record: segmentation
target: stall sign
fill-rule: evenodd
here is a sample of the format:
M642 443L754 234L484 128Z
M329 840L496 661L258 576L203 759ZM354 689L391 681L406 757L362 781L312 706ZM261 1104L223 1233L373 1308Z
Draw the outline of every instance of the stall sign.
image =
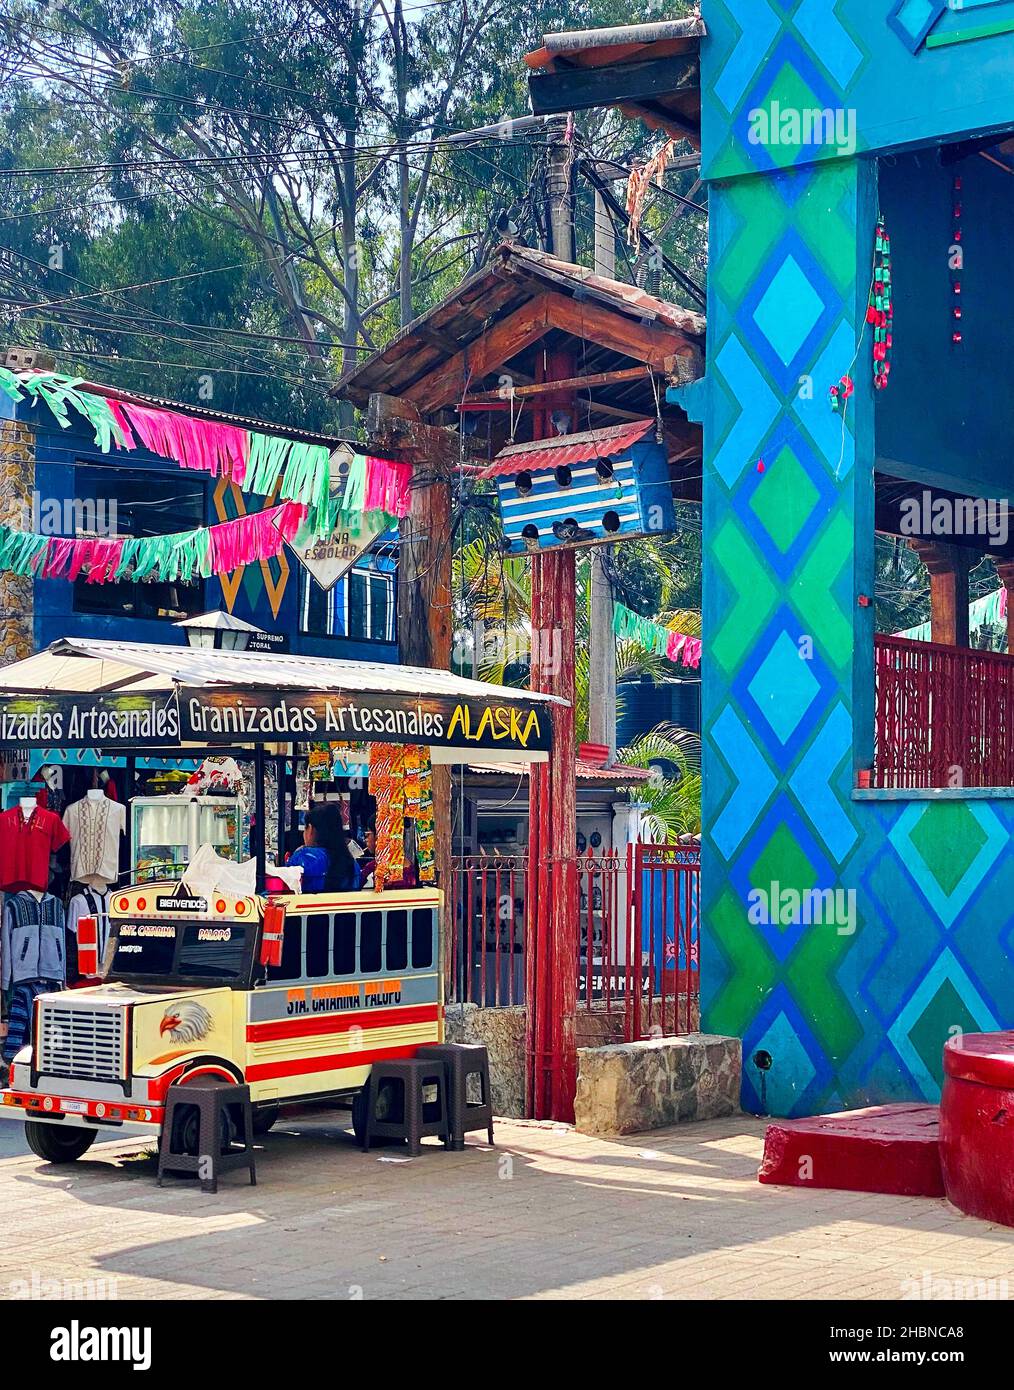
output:
M88 749L100 747L164 747L178 745L180 730L179 714L175 694L163 691L141 694L105 694L15 695L0 697L0 746L11 744L35 748Z
M551 743L551 716L547 707L525 700L501 702L446 696L422 696L336 692L320 693L181 688L180 693L180 723L182 740L206 743L343 740L500 750L520 753L549 750Z
M340 741L415 744L521 754L548 751L552 742L550 709L525 699L502 701L458 697L338 692L268 691L208 687L132 694L94 693L0 696L0 748L122 749L169 748L183 743L216 744Z

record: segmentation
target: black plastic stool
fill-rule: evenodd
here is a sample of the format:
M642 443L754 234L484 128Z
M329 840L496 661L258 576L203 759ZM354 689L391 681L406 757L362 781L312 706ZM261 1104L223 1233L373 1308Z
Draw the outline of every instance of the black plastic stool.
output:
M451 1149L460 1150L465 1147L464 1136L469 1131L485 1128L491 1145L494 1141L488 1050L484 1045L452 1043L426 1044L419 1048L419 1056L434 1057L443 1062L447 1072L449 1098ZM475 1074L480 1079L481 1101L471 1103L468 1098L468 1079Z
M219 1175L234 1168L248 1167L251 1185L257 1185L253 1144L253 1113L248 1086L209 1079L197 1083L175 1084L168 1088L165 1115L159 1144L158 1185L162 1186L164 1172L200 1173L202 1192L217 1193ZM198 1110L198 1151L196 1155L172 1150L176 1114L187 1105ZM241 1124L236 1127L244 1136L240 1146L233 1144L229 1137L230 1109L241 1111Z
M374 1063L367 1086L366 1113L362 1145L364 1153L369 1151L371 1140L375 1138L403 1139L407 1141L409 1155L421 1155L421 1138L429 1136L438 1136L449 1146L446 1072L441 1059L411 1058ZM376 1118L376 1104L381 1088L386 1083L393 1083L401 1088L401 1106L383 1119ZM424 1087L437 1087L437 1099L431 1103L424 1100Z

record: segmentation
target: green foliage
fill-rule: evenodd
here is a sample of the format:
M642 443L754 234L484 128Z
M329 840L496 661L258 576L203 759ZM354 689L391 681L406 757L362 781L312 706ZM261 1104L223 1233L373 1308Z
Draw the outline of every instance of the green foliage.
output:
M322 429L353 418L328 395L336 375L435 302L487 256L504 220L534 244L538 240L545 141L541 133L450 147L446 134L528 113L526 54L552 29L635 22L656 17L653 5L527 0L505 9L494 0L377 7L366 0L234 0L209 6L204 0L74 0L67 4L9 0L0 15L0 167L61 171L8 179L0 232L2 303L0 330L8 340L50 348L61 367L127 387ZM582 150L637 159L657 148L660 138L611 112L581 114ZM704 246L702 218L670 218L674 204L653 197L644 226L665 232L668 249L698 265ZM579 182L575 210L580 253L590 255L592 190ZM642 274L633 252L618 274ZM683 175L667 181L685 192Z
M701 793L700 742L695 734L670 723L660 723L618 753L618 762L628 766L653 769L652 780L638 785L632 796L646 807L645 820L650 836L658 842L674 842L687 835L699 835L701 831ZM664 776L658 771L659 762L670 765L676 775Z

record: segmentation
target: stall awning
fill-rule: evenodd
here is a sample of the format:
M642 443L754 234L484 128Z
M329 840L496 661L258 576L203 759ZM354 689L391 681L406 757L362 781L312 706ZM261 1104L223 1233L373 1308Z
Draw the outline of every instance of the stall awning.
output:
M63 638L42 653L0 670L0 747L129 748L136 750L206 744L244 746L252 743L369 742L429 744L435 762L458 762L475 756L543 761L551 744L550 705L565 703L554 696L471 680L440 670L296 655L207 650L82 638Z
M575 466L586 462L617 457L642 440L655 426L655 420L647 420L588 431L578 434L551 438L535 442L510 446L502 450L478 476L484 478L514 475L521 472L566 466Z

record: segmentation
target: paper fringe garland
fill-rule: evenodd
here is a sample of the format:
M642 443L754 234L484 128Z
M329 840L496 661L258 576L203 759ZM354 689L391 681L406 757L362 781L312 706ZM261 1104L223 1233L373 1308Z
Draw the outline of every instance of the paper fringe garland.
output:
M617 638L636 642L646 650L656 652L673 661L681 661L685 666L697 669L700 665L702 646L701 640L669 629L637 614L617 602L614 607L613 631Z
M143 538L104 537L81 539L67 539L14 531L0 524L0 569L22 576L75 581L85 572L87 583L103 583L122 580L175 582L230 573L241 566L277 556L285 543L292 543L305 522L306 508L300 503L288 502L276 507L198 530Z
M411 466L356 454L342 501L336 509L330 499L330 451L326 445L295 441L173 411L105 397L81 388L84 380L49 372L22 376L0 366L0 389L17 404L27 397L45 402L62 429L72 426L68 406L84 416L92 426L96 444L105 454L115 449L134 450L140 445L184 468L230 478L246 492L270 497L277 488L280 501L299 503L306 507L306 522L313 535L329 534L335 517L359 517L365 510L397 520L409 513Z

